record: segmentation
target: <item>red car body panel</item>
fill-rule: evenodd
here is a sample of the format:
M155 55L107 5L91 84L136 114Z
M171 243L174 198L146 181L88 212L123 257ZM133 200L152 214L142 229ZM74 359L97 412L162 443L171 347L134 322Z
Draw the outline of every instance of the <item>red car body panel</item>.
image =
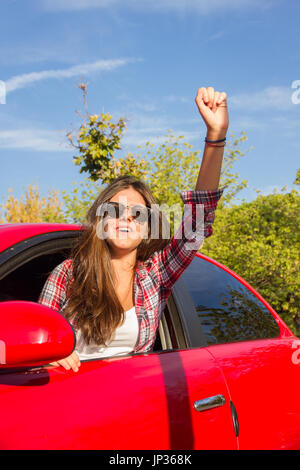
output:
M295 339L280 338L269 339L210 346L209 349L223 370L238 417L240 430L239 437L239 449L300 449L300 402L299 398L300 382L300 361L294 361L295 347ZM298 350L300 346L300 342L298 339Z
M26 372L14 372L0 376L0 404L0 422L6 424L0 428L0 445L2 449L166 449L237 449L237 441L234 432L230 411L228 391L222 374L211 355L204 348L146 354L134 357L104 359L100 361L81 362L80 372L67 371L60 367L52 367L40 368ZM194 401L212 396L223 393L226 403L221 407L201 412L195 410L193 406Z
M78 224L42 223L21 224L23 223L17 224L0 224L0 252L1 252L19 242L24 240L44 233L60 231L71 230L79 230L83 226Z
M297 339L273 309L247 282L225 266L199 253L199 257L219 267L238 280L266 306L277 322L280 332L277 338L213 345L204 347L82 362L78 372L68 371L60 367L48 366L22 370L0 371L0 448L9 449L190 449L300 449L300 401L298 397L300 361L295 361L295 343ZM69 224L9 224L0 226L0 252L25 239L49 232L80 229L83 225ZM225 405L202 412L194 410L194 401L220 394L225 397ZM234 403L239 423L239 436L235 435L230 405L230 401Z

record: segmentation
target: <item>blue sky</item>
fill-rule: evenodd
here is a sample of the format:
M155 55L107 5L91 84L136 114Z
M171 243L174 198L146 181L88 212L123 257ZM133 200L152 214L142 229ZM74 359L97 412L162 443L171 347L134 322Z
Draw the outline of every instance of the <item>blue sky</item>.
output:
M254 147L235 167L243 179L248 179L249 187L240 194L249 201L256 196L254 187L266 194L287 184L290 191L299 164L300 144L300 80L299 93L291 85L300 78L299 18L300 4L297 0L26 0L3 0L1 4L0 55L0 81L5 82L6 94L5 99L0 95L0 154L2 170L0 174L1 196L6 196L12 187L16 196L20 195L28 185L38 183L42 196L54 189L71 191L74 181L80 182L85 177L73 163L73 150L68 146L65 132L80 123L74 109L82 110L82 95L77 85L83 80L88 82L88 105L91 113L109 112L116 122L121 116L129 119L120 156L136 151L136 146L148 141L162 142L169 128L202 151L205 128L194 100L199 86L212 86L217 90L227 92L230 117L229 133L238 135L244 130L249 138L242 148Z

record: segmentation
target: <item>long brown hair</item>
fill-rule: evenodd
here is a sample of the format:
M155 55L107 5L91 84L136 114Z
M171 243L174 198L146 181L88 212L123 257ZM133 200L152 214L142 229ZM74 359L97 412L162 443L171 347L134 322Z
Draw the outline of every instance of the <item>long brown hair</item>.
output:
M101 216L97 215L97 209L102 203L107 202L117 193L122 190L131 187L143 196L146 206L153 207L156 202L147 183L130 175L125 175L114 179L98 196L88 211L86 218L87 222L82 230L71 251L72 267L72 280L69 284L67 295L68 301L63 312L66 318L73 319L77 328L81 329L85 341L88 345L92 341L99 345L106 345L111 339L116 329L124 320L124 312L115 291L114 276L109 248L106 240L97 236L97 225L101 220ZM155 210L151 217L156 217L156 221L159 225L158 238L151 238L150 228L153 223L148 225L148 238L143 238L137 248L135 271L138 261L147 261L154 252L163 248L167 243L168 223L162 212L158 208L158 206L154 206Z

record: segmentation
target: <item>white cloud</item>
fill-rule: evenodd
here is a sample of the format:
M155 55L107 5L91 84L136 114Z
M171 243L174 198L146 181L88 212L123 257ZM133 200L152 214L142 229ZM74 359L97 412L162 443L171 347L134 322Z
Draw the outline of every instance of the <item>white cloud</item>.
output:
M81 64L64 69L51 70L47 70L39 72L33 72L12 77L6 81L6 92L8 93L27 86L32 83L47 79L53 79L70 78L76 76L86 75L98 71L109 71L128 64L129 63L139 61L142 59L128 58L126 59L101 60L91 63Z
M264 187L259 189L260 193L262 196L266 196L274 193L275 192L280 193L284 193L291 192L293 188L294 189L292 185L288 184L284 185L281 185L281 186L277 184L278 185L270 185L264 186Z
M230 119L230 131L234 133L239 132L242 130L250 130L265 131L270 125L270 120L264 119L266 118L253 117L245 115L237 115Z
M42 3L45 9L50 10L56 10L54 11L61 10L81 10L93 8L105 8L113 5L119 2L117 0L42 0Z
M196 141L199 146L201 139L201 131L198 129L194 131L183 129L182 126L183 122L172 119L172 117L165 115L156 115L153 117L143 114L136 113L130 117L127 126L127 130L122 140L124 146L133 147L144 144L148 141L155 145L159 145L166 141L166 136L169 130L172 130L175 136L184 135L184 142L189 142Z
M154 99L148 96L141 96L138 101L135 97L130 96L129 94L125 92L117 96L117 100L126 102L126 107L125 105L126 112L145 111L143 112L149 113L157 111L159 108L158 104L156 103Z
M143 112L136 111L132 111L129 113L121 113L123 112L114 113L114 115L120 115L124 116L127 120L127 129L122 140L124 145L129 147L133 146L142 145L148 141L151 140L152 143L160 143L163 139L163 137L167 130L168 119L162 115L158 116L157 114L153 115L144 114Z
M213 34L206 39L205 38L204 43L211 42L209 41L214 41L221 38L225 36L226 33L224 31L220 31L218 32Z
M169 103L189 103L192 101L186 97L182 96L178 96L171 94L169 95L168 95L163 98L164 100L165 101Z
M191 11L195 11L201 14L206 14L217 11L227 9L241 9L245 7L254 7L267 8L273 4L271 0L203 0L137 0L42 0L42 4L45 9L51 11L66 11L70 10L79 11L94 8L108 8L116 5L126 7L124 8L132 7L133 9L167 11L174 10L180 12Z
M144 145L148 141L152 144L156 145L160 145L166 141L166 136L168 129L167 127L165 128L148 128L140 129L138 132L134 129L129 130L126 134L122 140L123 144L129 147L133 146L134 148L138 145ZM181 132L173 128L173 132L175 136L184 135L184 141L186 142L199 141L194 145L203 146L201 142L201 137L199 131L192 132L190 131L183 131Z
M72 151L69 144L62 141L64 140L62 136L60 137L57 131L29 128L25 129L0 130L0 148L29 150L47 152L68 152Z
M127 93L123 93L118 96L119 104L118 108L111 111L112 115L117 116L122 116L126 121L127 129L122 138L123 148L124 151L131 151L133 147L145 144L148 140L155 145L165 142L168 131L171 130L175 136L183 135L186 142L195 142L196 146L202 146L203 140L203 125L200 115L195 118L191 117L185 118L181 113L179 117L169 110L165 103L173 103L178 104L191 102L193 105L193 99L182 96L177 96L172 94L164 96L158 99L145 94L138 100ZM126 104L121 104L122 100Z
M66 66L79 62L81 54L82 39L79 34L75 35L71 34L65 36L63 40L63 45L58 33L56 38L50 37L50 39L42 40L33 44L25 43L23 38L17 40L12 43L7 41L7 42L0 44L0 64L6 67L10 65L16 65L19 67L25 64L34 64L49 61L56 63L62 63Z
M291 99L292 95L292 89L288 87L278 86L271 86L263 89L259 91L254 92L237 94L238 95L229 96L228 101L229 106L236 108L242 109L245 111L260 111L272 109L280 110L281 111L294 109L296 107L293 104Z

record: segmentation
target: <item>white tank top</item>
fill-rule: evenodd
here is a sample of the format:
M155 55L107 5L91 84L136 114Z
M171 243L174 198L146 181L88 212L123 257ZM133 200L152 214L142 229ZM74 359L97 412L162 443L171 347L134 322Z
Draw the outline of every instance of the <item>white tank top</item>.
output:
M80 330L76 332L76 346L75 350L78 355L80 360L122 355L132 352L137 340L139 327L135 307L134 305L131 309L126 311L124 323L116 329L115 333L111 341L107 347L100 346L92 342L88 345L85 342Z

